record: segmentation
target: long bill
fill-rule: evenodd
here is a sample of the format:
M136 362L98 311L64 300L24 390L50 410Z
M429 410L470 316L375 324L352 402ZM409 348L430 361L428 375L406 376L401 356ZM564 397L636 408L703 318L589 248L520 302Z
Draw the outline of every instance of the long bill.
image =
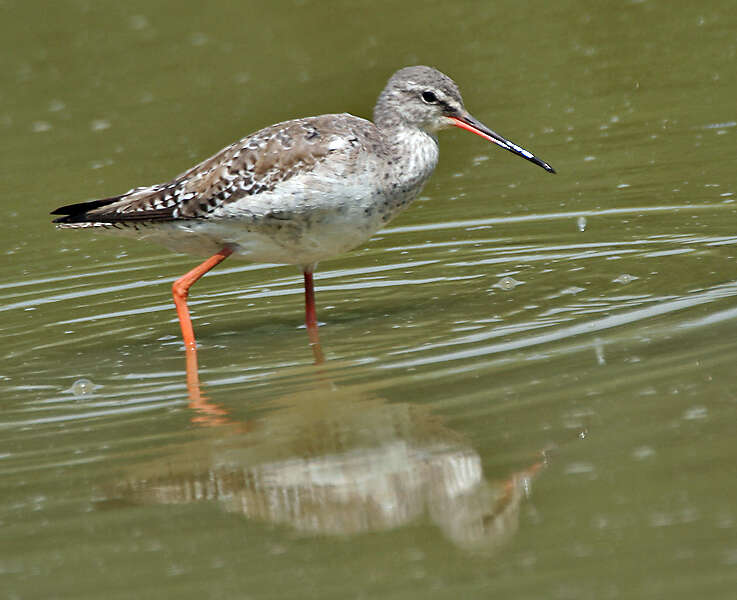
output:
M458 117L452 116L447 118L456 126L476 134L525 159L543 168L550 173L556 173L556 171L547 163L536 157L530 152L508 140L496 133L474 118L470 114L466 113Z

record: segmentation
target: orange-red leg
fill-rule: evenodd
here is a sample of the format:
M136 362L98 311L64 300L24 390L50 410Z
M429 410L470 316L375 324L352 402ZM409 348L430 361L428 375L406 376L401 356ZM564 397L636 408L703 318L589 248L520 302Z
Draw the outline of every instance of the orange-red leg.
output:
M305 303L305 322L314 357L317 364L324 362L324 357L320 345L316 313L313 274L311 271L304 271Z
M187 304L186 302L190 287L206 273L233 253L232 249L225 248L211 257L175 281L172 287L173 297L181 327L182 335L185 346L189 348L196 348L196 343L194 333Z
M313 273L305 270L304 275L305 297L305 321L308 331L317 330L317 323L314 292Z

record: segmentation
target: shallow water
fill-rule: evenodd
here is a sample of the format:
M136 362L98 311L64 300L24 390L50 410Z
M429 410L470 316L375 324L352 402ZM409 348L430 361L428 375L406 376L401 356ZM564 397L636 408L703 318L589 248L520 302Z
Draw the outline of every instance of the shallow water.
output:
M397 5L211 3L206 12L190 3L3 3L0 102L5 229L0 279L0 327L5 339L2 365L0 571L8 598L295 598L487 598L732 598L737 581L737 527L734 416L737 403L737 297L734 168L737 20L728 2L674 9L667 2L532 5L516 2ZM53 230L47 213L55 207L166 179L249 131L294 116L346 110L366 117L388 74L412 62L433 64L455 77L474 116L553 164L556 177L460 131L441 134L441 166L414 205L363 248L321 265L316 280L324 364L316 367L303 327L302 276L292 267L226 262L193 287L190 304L199 343L198 370L186 359L170 297L170 283L198 260L117 238Z

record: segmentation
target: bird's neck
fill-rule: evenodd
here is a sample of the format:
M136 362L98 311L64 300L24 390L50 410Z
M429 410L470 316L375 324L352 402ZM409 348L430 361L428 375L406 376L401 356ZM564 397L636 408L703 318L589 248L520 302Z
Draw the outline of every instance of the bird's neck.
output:
M391 178L394 183L406 188L419 190L432 173L438 162L438 140L434 132L430 132L416 126L407 124L396 111L389 106L381 106L381 97L374 113L374 121L381 134L386 152L389 156L387 163L391 173Z
M385 166L387 171L385 179L387 187L386 191L392 205L385 217L386 222L397 214L417 196L437 165L439 151L437 138L434 133L408 123L402 117L389 93L384 89L378 100L374 110L374 122L381 136L386 157Z
M438 141L434 135L416 127L396 126L382 130L386 149L390 157L387 167L390 171L390 178L393 188L393 194L401 197L400 202L404 206L418 194L436 167L439 155Z
M415 127L400 127L392 130L385 137L391 155L401 179L419 179L424 182L431 175L437 164L439 155L439 148L437 139L435 135Z

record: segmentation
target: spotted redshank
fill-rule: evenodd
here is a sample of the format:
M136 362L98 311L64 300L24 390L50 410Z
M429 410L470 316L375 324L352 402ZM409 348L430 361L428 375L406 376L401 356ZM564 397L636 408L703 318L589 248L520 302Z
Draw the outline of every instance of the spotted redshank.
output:
M136 188L118 196L60 207L51 214L64 215L54 220L60 228L101 229L155 241L175 251L210 257L173 283L173 295L186 348L197 346L186 301L190 287L203 275L230 255L252 261L298 265L304 273L307 330L314 345L318 339L312 275L318 263L359 246L400 212L416 197L436 166L439 152L436 131L453 126L467 130L553 173L555 169L526 150L499 135L468 114L456 83L432 67L414 66L401 69L390 78L374 107L374 123L345 113L290 120L263 129L232 144L166 183Z

